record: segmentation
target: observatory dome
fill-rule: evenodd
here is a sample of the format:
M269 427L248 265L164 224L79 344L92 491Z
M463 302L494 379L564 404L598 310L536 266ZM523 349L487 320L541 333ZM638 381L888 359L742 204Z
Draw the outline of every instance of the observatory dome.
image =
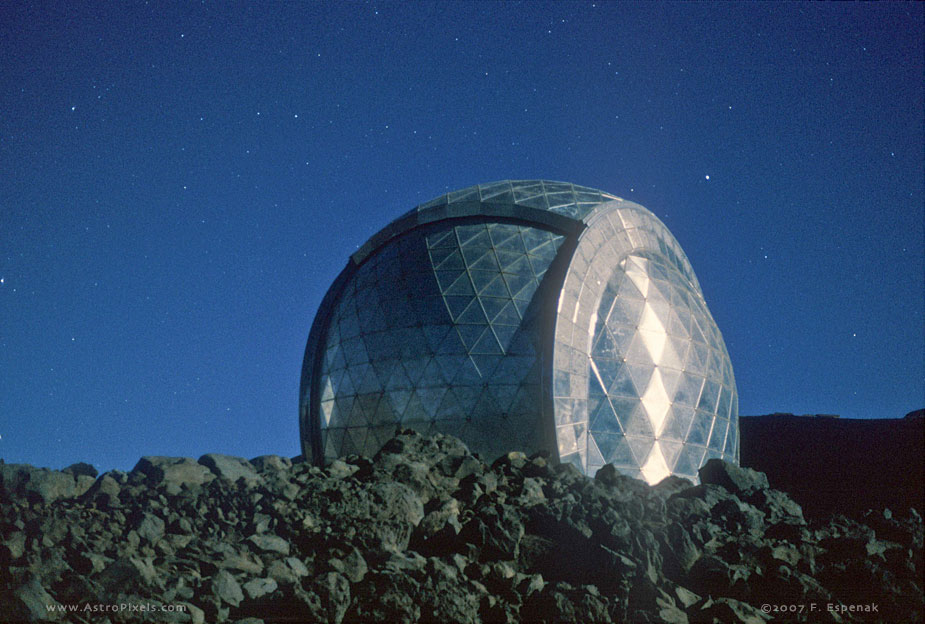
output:
M728 353L685 254L663 223L646 208L607 193L569 183L529 180L477 185L441 196L414 208L388 225L354 253L323 299L310 332L303 365L300 395L301 442L305 456L318 464L351 453L373 455L398 427L455 435L488 460L510 450L545 451L591 475L608 462L624 473L654 483L671 474L697 480L697 469L710 458L738 461L738 411L736 387Z

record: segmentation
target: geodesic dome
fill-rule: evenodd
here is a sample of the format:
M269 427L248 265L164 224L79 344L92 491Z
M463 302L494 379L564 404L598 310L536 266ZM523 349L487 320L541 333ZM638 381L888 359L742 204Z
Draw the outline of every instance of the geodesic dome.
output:
M597 190L566 183L533 180L496 182L449 193L417 207L386 226L353 255L324 298L310 332L303 367L300 397L300 428L304 456L319 463L350 453L373 455L399 426L457 436L489 460L509 450L546 451L590 474L610 462L623 473L655 483L671 473L696 480L698 467L712 457L738 462L737 392L728 353L685 254L662 222L642 206Z

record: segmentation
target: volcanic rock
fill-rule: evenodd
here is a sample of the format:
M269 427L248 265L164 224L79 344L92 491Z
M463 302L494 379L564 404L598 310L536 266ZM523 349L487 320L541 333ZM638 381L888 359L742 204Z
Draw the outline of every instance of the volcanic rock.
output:
M923 523L919 511L873 510L859 516L808 516L785 491L771 489L763 473L713 460L704 465L699 485L672 476L652 487L605 466L591 480L570 466L512 451L488 465L454 438L402 430L373 458L345 456L324 469L272 455L248 460L213 454L190 458L144 457L131 473L107 472L82 491L78 479L94 479L84 467L57 471L0 463L0 621L102 621L63 608L97 603L174 609L150 614L153 622L467 622L653 622L679 624L703 622L909 622L923 619ZM761 606L808 605L803 612L766 613ZM108 623L138 621L137 615L112 613Z

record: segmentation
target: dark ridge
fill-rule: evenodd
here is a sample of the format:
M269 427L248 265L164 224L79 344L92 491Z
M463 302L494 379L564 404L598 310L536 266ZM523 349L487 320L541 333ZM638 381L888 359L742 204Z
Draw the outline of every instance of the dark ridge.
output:
M837 513L857 518L869 509L888 509L905 514L912 507L922 514L925 482L925 422L920 409L900 419L841 419L830 415L808 416L781 414L740 418L741 464L767 474L771 487L788 492L802 507L807 516L824 517Z

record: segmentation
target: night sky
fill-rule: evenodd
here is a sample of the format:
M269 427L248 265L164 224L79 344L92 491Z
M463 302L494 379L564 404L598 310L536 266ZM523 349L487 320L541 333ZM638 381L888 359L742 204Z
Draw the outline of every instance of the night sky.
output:
M394 217L448 190L501 179L544 178L599 188L646 206L667 224L689 256L732 358L743 413L832 413L847 418L894 418L925 405L922 3L865 4L471 3L115 3L11 2L0 5L0 458L59 468L79 460L127 471L143 455L298 455L298 386L306 338L321 298L352 252Z

